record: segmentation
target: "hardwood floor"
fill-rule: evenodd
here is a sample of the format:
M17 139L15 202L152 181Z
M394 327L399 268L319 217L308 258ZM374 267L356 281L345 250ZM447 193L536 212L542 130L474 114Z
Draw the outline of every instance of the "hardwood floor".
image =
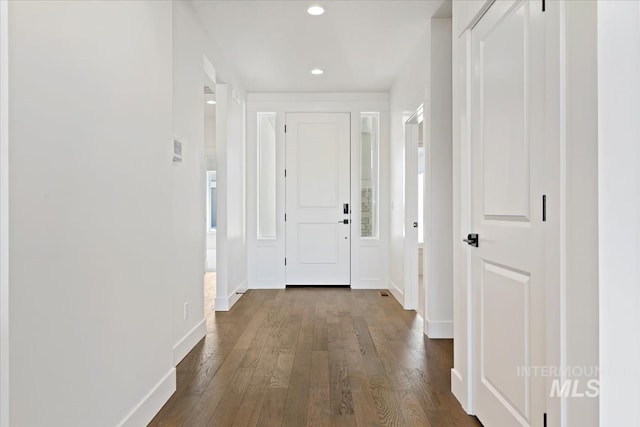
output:
M207 335L177 367L177 391L152 421L151 426L405 426L481 426L475 418L467 416L449 390L453 348L451 340L430 340L423 336L421 322L414 312L405 312L392 296L383 297L376 291L310 287L281 290L249 290L228 313L207 312ZM212 307L212 292L205 292L205 307Z

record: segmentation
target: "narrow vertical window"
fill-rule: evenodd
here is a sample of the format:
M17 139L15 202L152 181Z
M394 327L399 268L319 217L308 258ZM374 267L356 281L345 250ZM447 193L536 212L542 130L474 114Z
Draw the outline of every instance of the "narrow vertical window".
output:
M375 238L379 237L378 205L379 195L379 113L361 113L361 197L360 202L361 212L360 235L364 238Z
M276 113L257 113L257 187L258 191L257 198L257 203L258 239L276 239L276 124Z

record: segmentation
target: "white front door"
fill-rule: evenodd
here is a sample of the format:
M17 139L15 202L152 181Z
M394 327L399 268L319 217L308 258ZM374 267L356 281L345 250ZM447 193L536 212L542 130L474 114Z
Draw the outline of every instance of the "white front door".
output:
M542 426L545 396L543 378L526 374L527 367L544 365L544 333L545 327L543 263L544 259L542 206L544 170L544 73L545 67L543 18L540 1L498 0L491 6L472 31L472 127L471 134L472 222L470 232L478 234L479 247L470 246L473 294L474 354L474 391L476 414L485 426Z
M350 211L350 113L286 113L286 283L292 285L350 285L350 242L351 238Z

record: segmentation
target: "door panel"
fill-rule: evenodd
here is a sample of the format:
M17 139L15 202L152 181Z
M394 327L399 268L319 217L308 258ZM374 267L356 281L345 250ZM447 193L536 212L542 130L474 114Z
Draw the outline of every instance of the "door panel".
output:
M286 284L305 285L350 285L350 213L344 214L344 204L350 204L350 115L346 113L288 113L286 117L287 128L286 139L286 162L287 166L286 187Z
M302 208L335 208L339 203L340 194L339 181L340 176L339 171L340 164L339 160L340 152L339 128L338 123L298 123L296 127L291 123L292 132L298 131L294 138L297 143L297 188L298 206Z
M543 378L520 375L527 367L544 365L544 314L542 265L544 258L541 215L533 215L532 206L541 206L543 173L544 131L543 111L544 71L543 29L540 2L528 1L499 0L494 3L472 31L472 172L472 232L479 234L479 246L470 248L472 268L475 369L474 393L478 418L487 426L542 426L544 394Z
M298 235L298 251L297 258L301 264L324 264L335 265L339 262L338 258L341 230L344 226L343 224L329 223L319 223L314 224L310 223L298 223L297 233Z
M529 313L529 292L530 276L506 267L483 261L480 283L481 289L481 308L483 328L482 351L482 380L495 396L505 401L523 418L527 418L527 391L529 386L527 377L515 375L519 367L528 365L527 344L530 338L527 313Z
M528 218L529 210L528 201L529 197L528 142L526 135L526 117L527 111L524 82L526 78L525 63L525 13L520 7L497 22L484 36L480 45L481 94L483 103L482 118L483 146L484 215L488 216Z
M417 224L422 220L418 218L418 202L417 198L418 192L418 149L419 127L423 125L411 119L405 125L405 137L404 164L405 168L404 191L405 210L404 237L404 260L405 264L404 269L404 308L408 310L419 310L419 296L420 298L418 275L419 268L418 249L419 240Z

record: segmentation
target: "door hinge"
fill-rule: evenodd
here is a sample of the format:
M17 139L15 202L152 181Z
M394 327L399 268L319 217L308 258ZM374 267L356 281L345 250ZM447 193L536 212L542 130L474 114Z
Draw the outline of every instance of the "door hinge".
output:
M546 0L542 0L542 12L545 12L546 10Z
M287 126L285 123L284 130L285 134L287 131Z
M547 413L544 413L543 416L543 427L547 427Z
M286 179L287 175L287 171L285 168L284 172L284 176Z
M284 216L284 220L286 223L287 219L287 215L285 212Z
M284 260L284 264L286 267L287 263L287 259L285 256Z
M547 199L546 195L543 195L542 198L542 221L545 222L546 222L547 218Z

